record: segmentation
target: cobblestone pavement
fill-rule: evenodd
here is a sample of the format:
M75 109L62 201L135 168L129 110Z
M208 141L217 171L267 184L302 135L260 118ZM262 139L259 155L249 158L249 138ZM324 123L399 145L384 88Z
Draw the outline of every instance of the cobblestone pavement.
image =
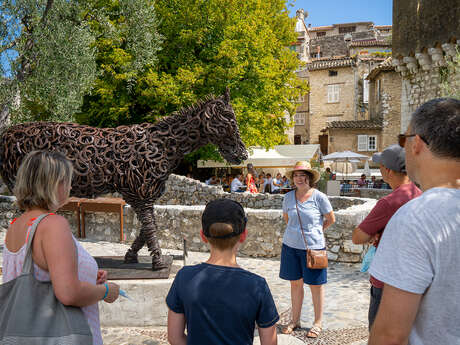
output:
M319 339L311 344L350 344L357 345L366 344L365 331L367 324L367 312L369 300L369 290L368 275L359 272L359 265L354 264L332 263L328 270L328 283L326 287L323 326L324 332L324 342ZM290 307L290 289L289 282L279 279L279 260L275 259L239 257L237 261L240 266L264 277L267 281L280 314L286 315ZM108 345L115 344L144 345L167 344L165 328L113 328L103 327L104 344ZM82 245L94 256L124 255L128 247L124 244L99 241L81 240ZM301 321L305 331L310 327L313 321L313 309L309 290L306 285ZM188 265L204 262L208 257L207 253L190 252L187 261ZM293 336L279 335L279 344L306 344L300 340L302 334L297 334L297 338ZM351 332L356 335L354 340L353 336L346 336L350 341L344 342L336 342L332 339ZM181 251L173 250L163 250L163 254L170 254L181 255ZM3 245L4 231L0 230L0 249ZM175 261L173 266L178 267L182 266L182 261ZM145 247L139 254L148 256L148 252ZM258 344L258 337L253 344Z

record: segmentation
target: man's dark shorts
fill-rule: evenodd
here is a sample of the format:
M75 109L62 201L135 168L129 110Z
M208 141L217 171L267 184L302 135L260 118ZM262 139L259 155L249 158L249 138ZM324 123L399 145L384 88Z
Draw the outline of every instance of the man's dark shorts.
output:
M375 320L381 300L383 288L377 288L373 286L371 286L370 293L370 302L368 315L369 329L370 330Z

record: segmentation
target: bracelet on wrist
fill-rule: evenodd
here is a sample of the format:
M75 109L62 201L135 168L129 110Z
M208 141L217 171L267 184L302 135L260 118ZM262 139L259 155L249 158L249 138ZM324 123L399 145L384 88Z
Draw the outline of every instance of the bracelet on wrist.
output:
M104 283L104 284L106 288L105 294L104 295L102 299L103 301L108 295L109 291L109 287L107 283Z

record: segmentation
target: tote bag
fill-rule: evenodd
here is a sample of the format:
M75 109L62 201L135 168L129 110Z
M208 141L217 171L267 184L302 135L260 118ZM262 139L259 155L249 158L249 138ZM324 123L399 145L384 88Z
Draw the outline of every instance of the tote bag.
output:
M51 282L42 282L35 279L31 245L38 223L49 214L45 214L38 217L33 224L27 241L26 254L21 274L16 278L0 286L0 344L7 345L92 345L92 335L87 321L80 307L64 306L55 296Z

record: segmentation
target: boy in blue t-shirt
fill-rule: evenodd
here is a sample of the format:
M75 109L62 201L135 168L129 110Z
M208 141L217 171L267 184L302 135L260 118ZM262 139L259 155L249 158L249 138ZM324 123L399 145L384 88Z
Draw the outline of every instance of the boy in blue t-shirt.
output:
M168 315L168 339L171 344L206 345L224 344L253 345L255 325L257 323L261 345L277 345L277 338L275 324L280 319L270 291L264 278L243 269L237 265L236 256L239 245L245 241L247 235L246 224L247 220L243 208L238 202L228 199L218 199L208 203L202 215L202 229L200 233L202 240L210 245L210 257L205 263L183 267L177 274L166 299L169 310ZM183 332L187 326L187 335Z

